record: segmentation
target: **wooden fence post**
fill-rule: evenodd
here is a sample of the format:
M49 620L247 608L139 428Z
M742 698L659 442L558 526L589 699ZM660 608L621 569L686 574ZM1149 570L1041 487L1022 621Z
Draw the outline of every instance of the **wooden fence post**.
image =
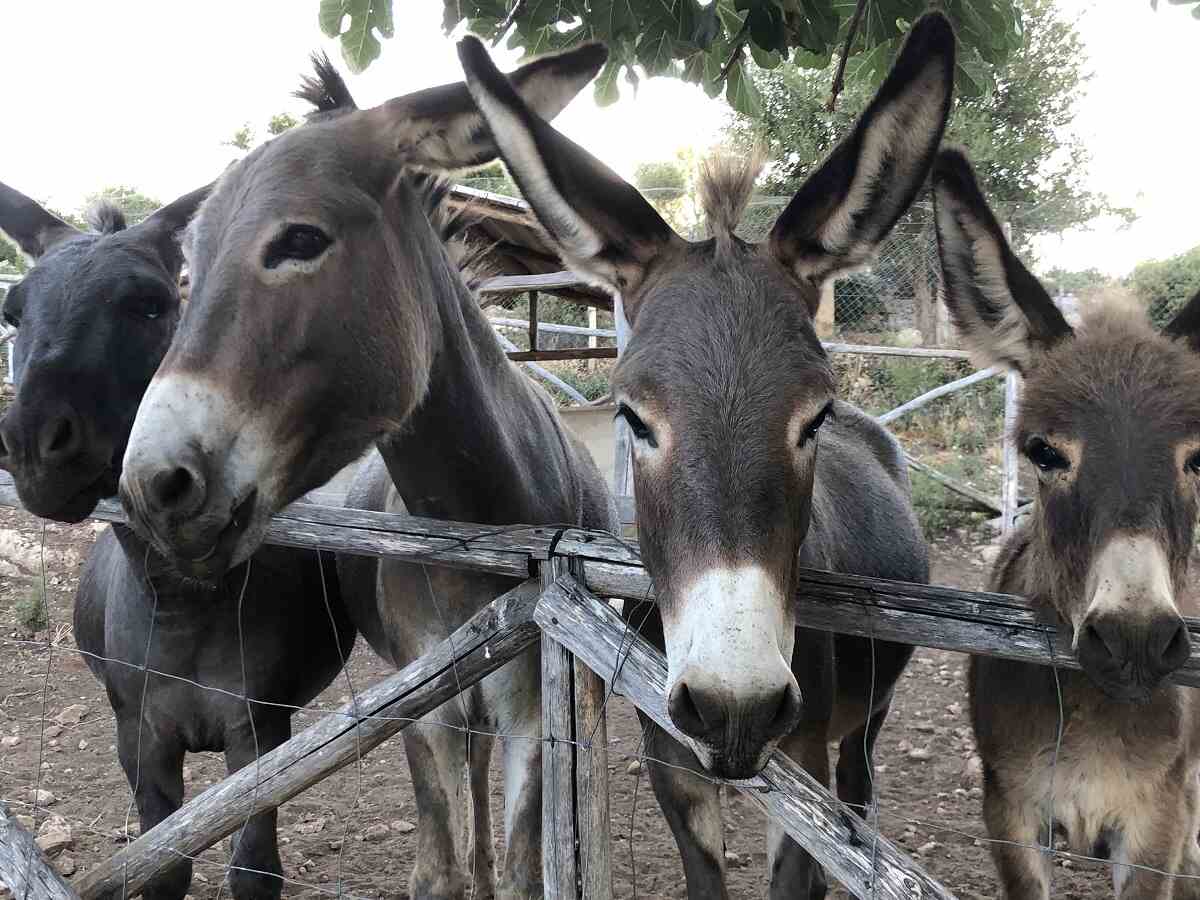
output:
M538 302L539 296L537 290L530 290L528 293L528 308L529 312L528 327L529 350L536 353L539 349L539 319Z
M543 870L545 900L609 900L612 894L611 881L607 732L604 713L605 683L556 641L544 635L542 642L543 802ZM581 576L579 562L554 557L542 563L542 584L547 589L564 575Z
M16 900L78 900L78 896L46 859L36 844L35 838L20 825L6 804L0 802L0 887L6 887Z

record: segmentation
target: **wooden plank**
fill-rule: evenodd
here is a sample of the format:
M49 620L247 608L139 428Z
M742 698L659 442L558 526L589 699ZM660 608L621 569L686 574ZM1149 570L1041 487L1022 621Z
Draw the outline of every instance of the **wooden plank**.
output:
M977 653L1069 669L1079 669L1071 648L1070 636L1043 622L1028 601L1015 596L932 585L921 585L799 568L795 609L798 625L961 652ZM558 544L558 552L583 555L586 587L599 596L653 602L655 593L649 576L637 563L608 561L618 553L602 546L599 538L587 544L575 541L581 534L566 532ZM1167 679L1181 684L1200 687L1200 618L1185 618L1193 644L1190 659ZM591 547L596 546L597 557L588 557Z
M949 349L929 348L913 348L857 344L836 342L823 342L823 346L828 353L842 353L866 355L925 358L930 359L970 359L969 354L965 351Z
M530 615L541 589L537 580L529 580L494 600L447 639L402 670L358 695L355 700L228 778L209 788L175 813L89 872L77 883L82 900L118 897L125 885L128 897L137 894L155 874L179 859L178 853L196 855L242 826L247 817L278 806L359 757L535 644L540 634Z
M572 655L560 644L544 633L541 638L542 762L542 861L545 900L575 900L578 896L578 838L576 825L574 768L575 764L574 697L573 683L574 671ZM542 563L541 575L543 589L552 586L559 575L567 572L567 560L553 559Z
M583 288L588 286L570 271L557 272L532 275L517 275L497 276L486 280L479 285L478 292L482 294L518 294L533 290L551 291L564 288Z
M529 311L528 328L528 332L529 350L535 352L539 350L538 337L539 326L538 315L538 293L535 289L528 292L528 307Z
M956 392L1002 373L997 367L982 370L926 392L911 400L877 417L877 421L881 424L887 424L926 405L936 399Z
M731 783L778 822L857 897L887 900L911 900L915 897L952 900L953 895L831 794L793 761L776 751L759 777ZM631 631L616 613L569 578L560 578L539 600L533 616L543 632L561 643L594 670L608 675L615 688L677 739L682 738L666 711L666 665L664 656Z
M35 837L23 828L5 803L0 802L0 886L8 889L16 900L80 900L75 892L49 862L36 844Z
M611 347L589 348L584 347L553 350L523 351L511 352L507 354L509 359L515 362L538 361L556 361L598 359L609 359L617 357L617 349Z
M581 336L589 338L589 346L594 347L598 345L590 342L598 338L616 339L616 331L612 329L603 329L593 326L586 327L538 321L538 332ZM527 321L518 319L488 316L488 320L494 327L512 330L525 330L528 326ZM590 307L589 320L593 319L596 307Z

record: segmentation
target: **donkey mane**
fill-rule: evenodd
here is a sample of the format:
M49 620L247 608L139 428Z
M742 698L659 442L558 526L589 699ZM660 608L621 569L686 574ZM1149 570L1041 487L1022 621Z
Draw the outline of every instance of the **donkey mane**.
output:
M301 87L292 95L311 104L315 109L306 116L310 120L325 117L330 114L340 114L358 108L343 78L333 65L325 53L312 53L311 60L314 70L314 76L303 76Z
M419 172L407 174L411 188L417 193L431 225L437 235L452 266L474 297L480 282L500 272L495 264L488 261L496 243L473 243L467 239L466 230L481 218L471 204L453 210L448 201L452 183L449 179Z
M752 151L749 156L737 156L730 152L717 152L702 163L698 187L699 200L710 232L721 244L734 235L749 202L757 179L765 163L765 155L761 147Z
M84 219L91 228L101 234L110 234L124 230L127 226L127 220L122 210L109 200L101 198L90 204L84 214Z

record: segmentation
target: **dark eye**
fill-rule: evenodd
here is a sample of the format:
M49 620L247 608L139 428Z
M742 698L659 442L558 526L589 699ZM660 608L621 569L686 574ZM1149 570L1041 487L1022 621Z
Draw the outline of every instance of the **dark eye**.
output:
M798 446L803 447L816 438L821 427L832 414L832 401L823 408L811 422L807 425L802 433Z
M15 314L7 309L5 309L3 313L3 322L7 325L13 328L19 328L19 321Z
M1195 451L1188 459L1185 466L1192 474L1200 474L1200 451Z
M127 298L122 301L122 306L131 315L150 320L157 319L166 312L166 302L162 297L151 294L139 294Z
M1069 462L1063 455L1042 438L1035 437L1028 442L1025 452L1030 461L1042 471L1065 470L1069 467Z
M315 226L307 225L289 225L281 236L272 241L267 248L264 260L264 268L273 269L285 260L307 261L316 258L328 248L332 241L325 233Z
M617 411L617 415L625 419L635 438L646 443L653 448L658 446L652 431L626 404L620 404Z

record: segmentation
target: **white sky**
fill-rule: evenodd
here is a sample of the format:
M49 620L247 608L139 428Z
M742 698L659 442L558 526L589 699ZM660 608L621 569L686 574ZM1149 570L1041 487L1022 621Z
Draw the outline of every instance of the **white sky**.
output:
M300 114L304 105L289 98L312 50L323 47L339 62L336 43L323 38L316 25L316 0L210 0L200 3L124 0L108 3L62 0L6 9L0 80L18 100L7 107L0 142L0 178L26 193L66 210L77 209L86 194L107 185L129 184L166 201L212 179L235 154L221 143L245 120L263 134L268 116L285 109ZM1196 69L1200 26L1184 9L1164 5L1154 14L1145 0L1059 0L1064 9L1081 15L1080 27L1095 76L1079 112L1078 128L1094 155L1089 185L1138 210L1140 222L1124 232L1102 223L1093 231L1047 242L1040 253L1044 264L1076 268L1092 266L1120 275L1142 259L1166 256L1200 243L1199 181L1194 150L1200 143ZM635 98L625 85L619 105L597 109L588 89L556 122L562 129L626 176L638 161L670 158L679 147L712 145L727 113L723 102L708 100L698 88L668 79L644 80ZM397 0L397 35L365 74L349 79L357 100L364 107L416 89L462 78L452 41L442 36L440 0ZM516 62L514 52L496 53L504 69Z

